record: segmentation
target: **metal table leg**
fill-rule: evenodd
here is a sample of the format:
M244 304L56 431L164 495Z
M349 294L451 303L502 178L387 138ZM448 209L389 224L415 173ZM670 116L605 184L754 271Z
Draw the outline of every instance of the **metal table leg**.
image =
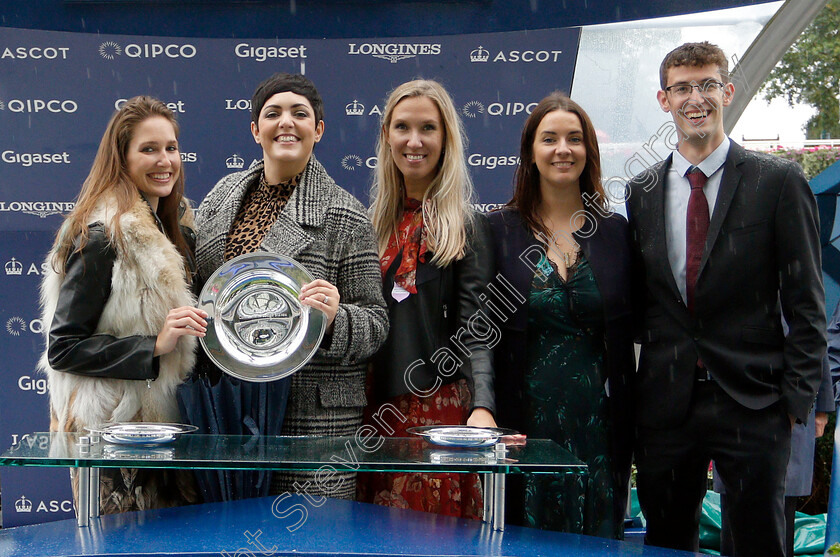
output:
M79 527L86 527L89 525L90 509L90 491L91 479L90 474L92 470L88 467L77 468L78 478L78 497L76 513L77 517L77 523Z
M492 529L498 531L503 531L505 522L505 483L506 479L504 474L500 473L491 475L495 477L493 481L494 486L493 501L494 508L492 512Z
M100 468L91 468L90 471L89 498L89 516L92 518L98 518L100 515Z
M493 499L496 495L495 484L495 474L491 473L483 473L484 487L484 502L483 522L489 524L493 523L494 516L493 516L496 506Z

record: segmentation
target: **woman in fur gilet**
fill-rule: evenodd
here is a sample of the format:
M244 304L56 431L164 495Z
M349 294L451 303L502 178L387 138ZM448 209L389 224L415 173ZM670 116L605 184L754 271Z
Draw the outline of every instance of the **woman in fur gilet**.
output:
M84 428L112 422L175 422L180 419L174 391L193 367L196 337L204 335L206 313L196 308L190 288L192 252L190 245L192 212L182 198L184 185L178 141L179 128L172 112L160 101L147 97L135 97L124 104L109 122L90 171L75 206L60 229L48 258L49 265L40 290L44 328L48 333L47 346L39 364L49 379L51 432L85 432ZM110 513L174 506L197 501L190 474L178 471L102 468L100 481L101 513ZM78 496L77 478L73 475L74 498Z

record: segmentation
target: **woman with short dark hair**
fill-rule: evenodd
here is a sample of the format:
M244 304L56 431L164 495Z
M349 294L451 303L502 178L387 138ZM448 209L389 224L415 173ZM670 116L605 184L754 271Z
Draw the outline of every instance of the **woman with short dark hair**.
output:
M316 280L302 286L301 303L323 312L327 318L327 333L313 359L293 375L282 430L283 435L353 435L360 424L366 400L364 388L367 359L384 343L388 330L388 320L382 296L374 234L363 204L337 185L313 154L314 145L322 139L325 127L322 100L311 80L301 75L275 74L260 84L253 95L251 130L255 142L263 148L263 160L246 170L230 174L218 182L199 207L197 219L198 238L196 256L201 284L224 262L247 253L266 251L288 256L302 264ZM297 492L293 484L308 485L308 494L352 499L355 493L355 472L338 472L325 481L315 481L315 472L274 473L273 492Z

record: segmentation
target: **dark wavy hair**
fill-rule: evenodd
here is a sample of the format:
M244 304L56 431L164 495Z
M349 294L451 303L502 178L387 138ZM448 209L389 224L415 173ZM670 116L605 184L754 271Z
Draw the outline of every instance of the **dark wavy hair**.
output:
M276 73L259 84L252 97L251 106L251 118L253 123L258 125L260 112L268 100L277 93L291 92L305 97L313 108L316 126L323 119L324 113L323 101L312 81L300 74Z
M583 134L583 143L586 150L586 162L580 178L580 189L582 194L587 193L590 200L585 204L594 203L606 210L609 204L601 182L600 154L595 129L587 113L576 103L563 93L555 91L540 101L526 121L522 132L520 146L520 161L514 176L514 189L513 198L505 205L516 209L532 231L542 233L550 238L551 234L539 217L537 210L541 203L540 176L534 157L534 142L537 130L544 117L551 112L560 110L577 115L581 123ZM599 211L593 211L592 216L596 219L600 218Z

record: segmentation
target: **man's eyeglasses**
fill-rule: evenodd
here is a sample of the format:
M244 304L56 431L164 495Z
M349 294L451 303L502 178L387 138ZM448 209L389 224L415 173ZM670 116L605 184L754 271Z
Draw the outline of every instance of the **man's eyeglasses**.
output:
M666 87L664 90L678 97L683 97L688 96L692 93L692 89L696 88L701 93L714 93L721 90L725 84L716 80L708 80L698 84L681 83Z

